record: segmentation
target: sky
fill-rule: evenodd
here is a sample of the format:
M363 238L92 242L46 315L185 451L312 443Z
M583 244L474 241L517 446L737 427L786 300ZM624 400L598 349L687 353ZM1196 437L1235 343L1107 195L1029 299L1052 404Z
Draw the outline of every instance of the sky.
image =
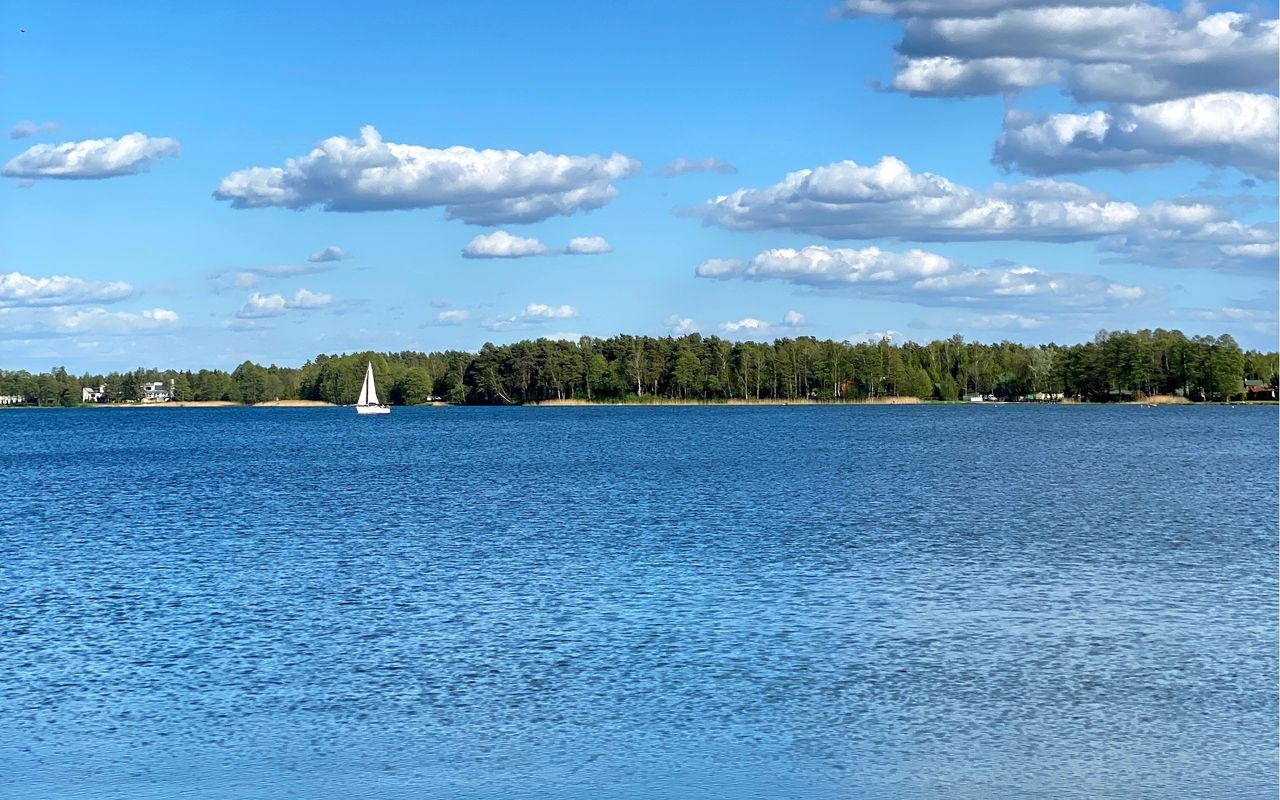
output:
M1247 348L1277 347L1277 3L1131 3L1118 0L762 0L755 2L332 3L101 4L6 2L0 13L0 369L98 371L139 367L231 368L245 360L298 366L319 353L461 349L528 338L690 333L759 340L798 336L925 341L958 333L979 341L1079 342L1103 329L1178 328L1190 335L1229 333Z

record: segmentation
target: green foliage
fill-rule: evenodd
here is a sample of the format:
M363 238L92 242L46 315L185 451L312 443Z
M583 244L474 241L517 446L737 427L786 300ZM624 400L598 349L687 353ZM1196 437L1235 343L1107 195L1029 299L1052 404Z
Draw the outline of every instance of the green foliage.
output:
M483 346L477 354L458 351L425 354L415 352L320 355L300 368L265 367L246 361L233 371L201 370L195 373L153 369L73 378L61 367L39 375L0 370L0 394L21 396L41 405L77 405L81 387L105 384L111 401L135 401L145 381L173 381L175 399L256 402L278 399L308 399L348 405L356 401L368 362L373 363L380 399L397 404L422 404L438 398L457 404L513 404L551 400L612 401L662 399L709 401L756 399L858 399L890 394L955 401L970 392L1017 399L1039 391L1094 401L1129 399L1140 395L1181 394L1195 400L1229 400L1242 395L1244 379L1280 383L1280 357L1275 353L1243 352L1230 335L1186 337L1181 332L1158 329L1134 332L1101 332L1089 343L1030 347L1008 341L989 344L966 342L960 335L926 344L852 343L801 337L768 343L731 341L698 335L658 338L621 335L605 339L583 337L576 342L543 339Z

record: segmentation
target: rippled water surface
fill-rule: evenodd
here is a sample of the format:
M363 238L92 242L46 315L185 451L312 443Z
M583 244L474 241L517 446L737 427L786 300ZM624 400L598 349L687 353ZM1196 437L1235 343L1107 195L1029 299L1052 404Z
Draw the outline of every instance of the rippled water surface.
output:
M1008 407L397 409L387 418L359 418L349 409L7 410L0 417L0 793L13 798L436 798L526 800L537 798L1275 798L1277 774L1277 408Z

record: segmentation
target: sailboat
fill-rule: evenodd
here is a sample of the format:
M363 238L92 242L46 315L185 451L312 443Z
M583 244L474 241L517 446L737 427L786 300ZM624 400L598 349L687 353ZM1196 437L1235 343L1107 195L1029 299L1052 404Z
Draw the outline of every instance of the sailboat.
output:
M380 404L377 394L371 362L369 361L364 381L356 405L357 414L363 415L368 414L389 414L391 410L389 406Z

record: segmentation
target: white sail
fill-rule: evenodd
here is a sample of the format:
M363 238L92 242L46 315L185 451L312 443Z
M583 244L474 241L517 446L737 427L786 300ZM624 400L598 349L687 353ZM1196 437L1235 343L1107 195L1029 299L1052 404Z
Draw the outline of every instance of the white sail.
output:
M364 381L356 406L357 413L361 415L380 415L390 413L390 408L379 403L371 363L369 361Z
M370 362L367 369L366 378L367 400L369 405L381 405L376 391L376 385L374 379L371 362Z
M371 362L369 362L367 368L365 379L357 401L357 405L379 405L374 379Z

